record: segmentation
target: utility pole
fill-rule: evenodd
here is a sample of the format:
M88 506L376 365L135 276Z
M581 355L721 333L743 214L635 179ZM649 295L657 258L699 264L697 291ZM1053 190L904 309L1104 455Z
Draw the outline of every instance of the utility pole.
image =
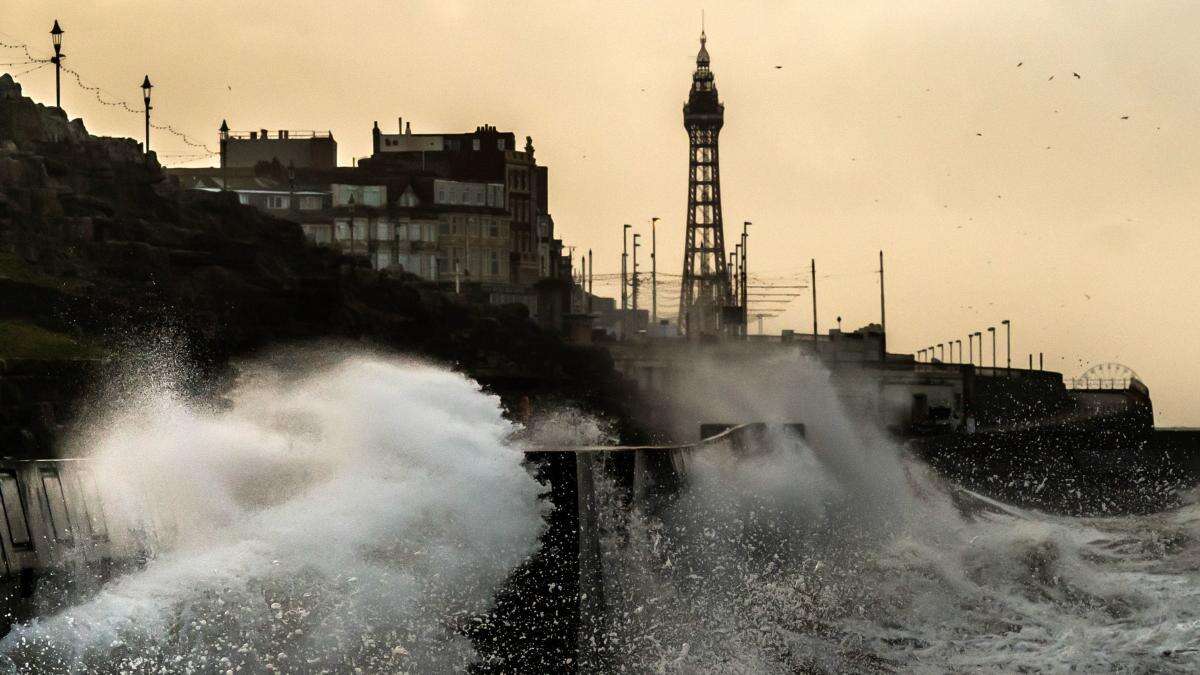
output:
M586 300L587 311L590 315L593 310L593 299L594 263L592 249L588 249L588 263L587 290Z
M819 351L818 332L818 313L815 268L815 259L811 259L811 279L812 293L813 315L813 336L814 352Z
M55 78L56 108L62 111L61 104L61 63L65 56L61 51L62 39L63 32L57 20L55 20L51 31L52 43L55 52L55 56L51 58L51 62L55 65Z
M655 331L658 324L657 309L657 288L656 265L656 224L660 218L657 217L651 217L652 240L651 253L652 273L651 271L652 299L651 320Z
M887 335L886 322L885 288L884 271L884 255L881 249L879 255L880 296L881 337L880 346L881 351L880 356L881 361L886 361L886 339Z
M1044 354L1041 352L1039 352L1039 360L1038 358L1039 365L1038 369L1040 371L1044 370Z

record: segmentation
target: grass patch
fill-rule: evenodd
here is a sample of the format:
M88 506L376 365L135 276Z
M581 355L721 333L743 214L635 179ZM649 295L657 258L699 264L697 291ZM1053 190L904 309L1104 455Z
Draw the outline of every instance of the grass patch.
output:
M14 320L0 321L0 358L62 359L98 358L104 355L103 350L91 344L76 339L66 334L52 331L24 321Z
M77 290L83 285L80 280L57 277L40 271L32 267L16 254L10 251L0 251L0 279L8 279L16 282L50 288L66 292L72 292Z

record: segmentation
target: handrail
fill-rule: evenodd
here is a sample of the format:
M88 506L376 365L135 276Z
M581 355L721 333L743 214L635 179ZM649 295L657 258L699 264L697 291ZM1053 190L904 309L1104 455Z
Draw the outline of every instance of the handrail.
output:
M663 452L694 449L701 446L718 442L754 425L750 424L739 424L707 438L702 439L694 443L663 445L626 446L528 446L523 449L524 453L549 452L591 453L600 452L613 452L650 450Z

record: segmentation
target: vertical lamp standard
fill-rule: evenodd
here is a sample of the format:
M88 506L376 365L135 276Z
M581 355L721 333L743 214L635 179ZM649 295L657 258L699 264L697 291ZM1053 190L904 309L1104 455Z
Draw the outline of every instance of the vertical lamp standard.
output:
M226 120L223 120L219 129L220 151L220 162L222 173L222 181L221 190L224 191L227 189L226 160L226 148L229 137L230 131Z
M50 61L55 64L56 79L55 83L56 97L56 107L61 110L61 60L66 57L61 53L62 36L64 32L61 28L57 20L55 20L50 34L52 38L52 44L56 55Z
M621 310L627 309L628 296L627 289L627 271L628 249L628 235L631 225L623 224L623 249L621 263Z
M979 353L980 359L979 364L982 368L984 360L984 356L982 340L982 332L976 331L974 334L977 339L979 346Z
M961 343L961 339L956 339L955 341L958 347L958 355L959 353L958 363L961 363L961 359L962 355L961 350L962 345Z
M969 346L968 354L971 365L974 365L974 344L973 333L968 333L968 348Z
M1011 324L1010 320L1006 319L1001 322L1006 327L1006 370L1011 371Z
M633 234L633 259L631 280L632 298L632 308L634 316L635 333L637 328L637 319L639 288L637 252L640 245L640 233Z
M743 318L743 334L748 336L748 270L747 266L748 248L748 227L754 224L750 221L744 221L743 226L743 231L741 235L741 256L739 266L739 282L740 296L738 300L742 308ZM815 315L815 303L814 305L814 317ZM814 327L814 335L816 331Z
M944 343L940 343L937 345L939 352L939 357L942 363L946 363L946 360L944 347Z
M151 91L153 87L147 74L141 86L144 102L145 126L145 146L144 151L148 157L150 150L150 111L152 110L151 101Z
M652 267L651 274L652 296L651 320L654 327L658 326L657 309L657 289L656 266L656 224L660 218L657 217L650 218L652 234L651 255L651 263Z
M992 344L992 368L995 369L996 367L996 329L994 326L988 328L987 331L991 334Z

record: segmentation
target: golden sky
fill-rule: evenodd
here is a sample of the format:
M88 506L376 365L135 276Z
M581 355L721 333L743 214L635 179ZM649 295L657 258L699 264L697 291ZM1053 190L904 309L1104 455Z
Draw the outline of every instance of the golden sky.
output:
M1200 425L1195 380L1200 374L1196 251L1200 248L1200 124L1199 4L1192 2L839 2L713 2L705 5L712 65L727 114L720 145L724 212L730 241L743 220L752 220L751 263L756 272L779 279L802 275L816 258L822 331L840 314L847 330L878 319L877 250L887 251L890 348L913 351L1012 319L1014 364L1026 364L1029 352L1045 352L1047 366L1075 376L1089 364L1116 360L1135 369L1152 390L1159 425ZM338 140L342 163L369 154L372 121L389 131L401 115L417 132L467 131L484 122L534 138L538 160L550 167L552 213L566 243L595 251L598 273L618 271L622 222L641 225L658 215L661 273L679 273L686 202L687 142L680 118L698 45L700 5L684 2L377 2L131 1L6 3L0 41L29 43L37 55L49 56L49 26L56 17L63 25L66 62L89 81L140 105L138 87L147 72L154 83L155 116L214 146L222 118L235 129L330 129ZM64 85L64 107L96 133L141 136L140 116L102 105L74 86ZM811 330L811 303L805 294L766 327ZM53 72L45 68L20 79L28 95L52 102ZM160 153L184 153L190 148L159 132L151 142ZM679 298L664 290L659 306L672 314ZM0 64L21 59L19 51L0 49Z

